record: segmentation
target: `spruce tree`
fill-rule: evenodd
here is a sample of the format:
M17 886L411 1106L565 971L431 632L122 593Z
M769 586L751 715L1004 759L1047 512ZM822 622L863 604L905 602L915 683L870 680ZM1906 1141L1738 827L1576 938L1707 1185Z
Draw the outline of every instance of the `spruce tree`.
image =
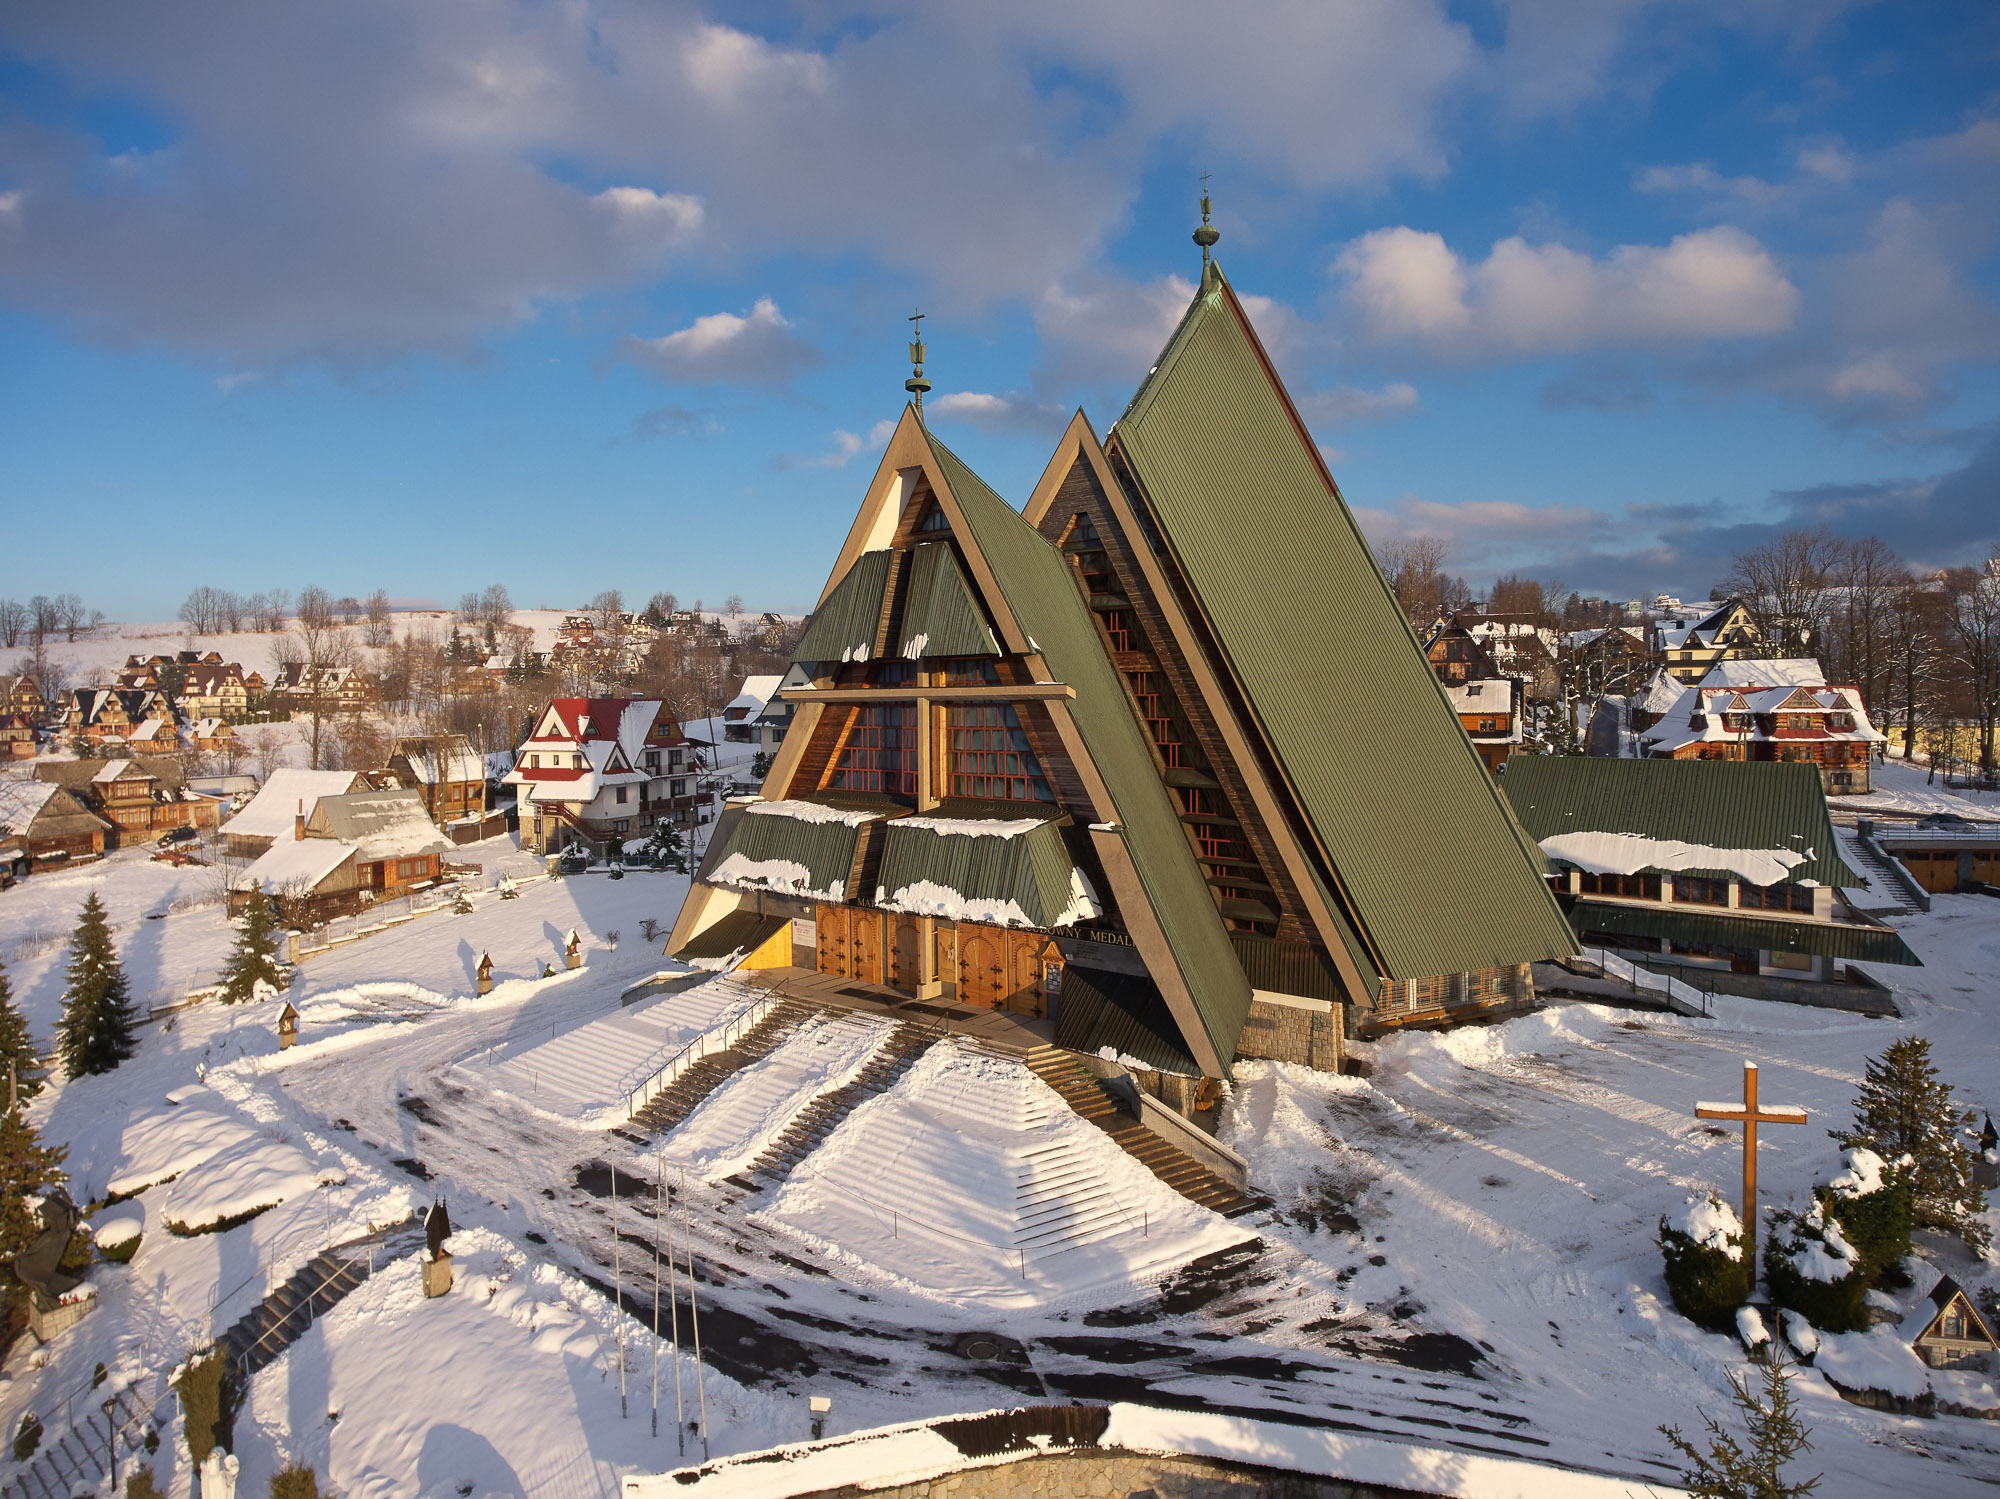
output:
M1941 1079L1930 1058L1930 1041L1913 1035L1893 1043L1880 1058L1868 1060L1862 1090L1855 1103L1855 1127L1833 1135L1846 1147L1865 1146L1886 1160L1908 1189L1913 1224L1958 1235L1973 1253L1984 1253L1991 1235L1983 1220L1984 1190L1973 1184L1974 1157L1958 1139L1959 1128L1972 1124L1974 1113L1956 1108L1950 1086Z
M35 1074L37 1060L27 1025L15 1004L4 968L0 966L0 1091L5 1089L5 1069L12 1064L19 1095L25 1098L39 1091L40 1083Z
M240 918L236 943L223 973L221 999L226 1005L247 1002L259 997L258 986L264 983L274 992L284 990L290 978L276 958L281 935L278 915L268 895L261 889L255 889Z
M10 1269L15 1258L28 1247L42 1229L29 1212L27 1197L66 1180L62 1165L67 1150L62 1146L44 1146L20 1108L0 1111L0 1266L4 1266L5 1283L10 1297L21 1290Z
M1693 1499L1803 1499L1816 1489L1822 1478L1796 1481L1786 1479L1782 1468L1794 1457L1811 1451L1810 1431L1799 1414L1782 1361L1775 1354L1760 1363L1759 1388L1753 1392L1749 1379L1729 1374L1732 1396L1747 1428L1748 1450L1715 1419L1699 1411L1710 1440L1706 1453L1694 1446L1675 1425L1659 1429L1693 1465L1682 1474L1682 1482Z
M58 1048L65 1070L71 1078L110 1071L134 1053L136 1046L133 1032L136 1018L102 904L93 891L84 904L81 918L72 938L63 1012L58 1025Z

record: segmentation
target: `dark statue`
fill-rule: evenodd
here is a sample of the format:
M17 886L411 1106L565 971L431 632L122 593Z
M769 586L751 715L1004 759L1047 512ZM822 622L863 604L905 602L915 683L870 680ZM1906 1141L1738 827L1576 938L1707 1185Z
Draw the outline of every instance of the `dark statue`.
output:
M53 1311L63 1295L82 1283L82 1277L63 1270L60 1265L79 1220L78 1211L59 1186L41 1196L37 1215L41 1228L26 1249L16 1257L13 1268L16 1278L33 1293L35 1307L42 1312Z
M445 1241L452 1232L444 1202L439 1198L425 1217L425 1227L429 1256L433 1261L439 1258Z

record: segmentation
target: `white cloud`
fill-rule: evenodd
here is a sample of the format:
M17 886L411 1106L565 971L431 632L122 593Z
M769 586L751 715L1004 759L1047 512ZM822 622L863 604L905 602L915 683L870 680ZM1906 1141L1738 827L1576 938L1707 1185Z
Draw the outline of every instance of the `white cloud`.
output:
M1390 509L1355 506L1355 517L1372 546L1422 536L1442 536L1452 544L1445 566L1449 571L1463 573L1495 573L1517 568L1545 568L1549 557L1578 550L1596 541L1617 539L1618 527L1611 516L1590 507L1570 505L1529 506L1507 501L1440 502L1412 495L1398 500Z
M1775 333L1791 325L1800 295L1763 246L1740 230L1723 226L1679 236L1663 247L1628 244L1598 259L1557 244L1534 246L1517 236L1496 243L1484 261L1467 264L1437 234L1395 227L1376 230L1350 243L1335 260L1333 269L1347 279L1342 295L1370 337L1380 342L1415 340L1461 355L1539 355L1610 346L1661 345Z
M841 429L833 431L833 447L824 454L808 457L793 453L780 453L773 456L772 465L781 470L812 468L843 469L857 455L883 448L898 424L890 418L875 423L866 437Z
M925 408L931 419L960 420L983 428L1050 432L1059 431L1069 419L1069 409L1057 402L1043 402L1018 392L1002 394L970 391L957 391L930 398Z
M244 386L260 383L264 377L260 371L238 371L219 376L216 382L219 392L225 396L229 396L237 389Z
M1640 171L1635 183L1638 191L1652 193L1692 193L1704 196L1730 199L1750 207L1766 207L1782 195L1782 189L1762 179L1748 175L1726 178L1707 163L1652 166Z
M602 190L590 199L592 205L610 217L618 232L636 242L650 244L661 251L679 246L701 229L705 217L702 202L693 195L657 192L643 187L619 186Z
M760 298L747 314L717 313L700 316L688 327L656 339L629 336L620 342L620 352L628 359L669 379L685 383L719 383L782 384L800 369L818 362L817 350L807 341L797 337L771 297Z
M1196 284L1176 274L1143 283L1112 276L1096 275L1051 285L1043 293L1034 313L1037 332L1052 349L1051 377L1063 383L1106 378L1135 384L1159 354L1194 296Z
M1395 382L1376 390L1342 385L1329 390L1308 392L1298 397L1296 402L1302 415L1310 422L1329 425L1344 425L1362 421L1391 421L1414 413L1420 404L1417 390L1407 383Z

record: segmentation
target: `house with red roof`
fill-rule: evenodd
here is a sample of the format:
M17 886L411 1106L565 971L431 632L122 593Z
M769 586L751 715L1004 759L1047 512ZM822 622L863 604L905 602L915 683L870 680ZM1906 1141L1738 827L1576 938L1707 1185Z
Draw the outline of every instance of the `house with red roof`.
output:
M521 847L532 852L553 853L579 842L601 856L612 838L630 841L646 838L660 824L689 825L708 820L705 796L696 787L702 763L671 710L660 700L629 698L555 698L542 710L503 783L518 787Z

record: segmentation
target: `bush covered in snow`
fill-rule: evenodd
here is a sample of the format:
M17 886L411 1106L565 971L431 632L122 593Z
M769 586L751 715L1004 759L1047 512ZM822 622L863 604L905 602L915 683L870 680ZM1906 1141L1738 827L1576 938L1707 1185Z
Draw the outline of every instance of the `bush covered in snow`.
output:
M179 1394L184 1417L184 1432L192 1460L197 1468L215 1447L227 1452L233 1447L233 1426L242 1395L230 1359L218 1348L182 1366L173 1382Z
M295 1461L271 1476L269 1487L270 1499L320 1499L320 1490L316 1471L310 1466Z
M1688 1320L1717 1331L1734 1332L1736 1310L1748 1296L1750 1264L1742 1226L1734 1210L1714 1193L1690 1198L1679 1214L1661 1217L1659 1229L1665 1277L1674 1305Z
M1766 1283L1773 1300L1781 1307L1798 1312L1823 1332L1845 1332L1867 1326L1866 1298L1871 1283L1858 1250L1846 1239L1838 1222L1831 1220L1822 1204L1816 1202L1804 1215L1783 1211L1773 1214L1770 1236L1763 1253Z
M1815 1191L1829 1221L1837 1223L1844 1237L1859 1252L1862 1268L1871 1285L1884 1284L1900 1288L1910 1282L1900 1266L1910 1250L1912 1223L1910 1196L1905 1173L1906 1157L1892 1166L1866 1147L1853 1147L1843 1153L1843 1170Z
M1956 1234L1974 1254L1984 1254L1991 1235L1985 1220L1985 1190L1974 1182L1974 1155L1958 1135L1972 1124L1976 1115L1960 1108L1931 1060L1929 1038L1913 1035L1891 1044L1880 1058L1868 1060L1852 1129L1836 1134L1843 1146L1865 1146L1886 1160L1899 1160L1899 1174L1907 1182L1914 1226Z

